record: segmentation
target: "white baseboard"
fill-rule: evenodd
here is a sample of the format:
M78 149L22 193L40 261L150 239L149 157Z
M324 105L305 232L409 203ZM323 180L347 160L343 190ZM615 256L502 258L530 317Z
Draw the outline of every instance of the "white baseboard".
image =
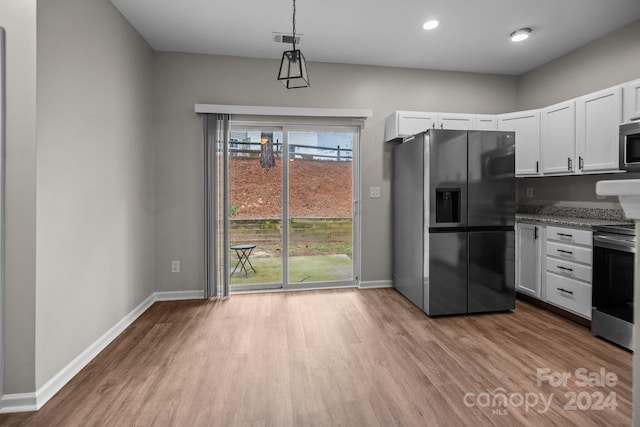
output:
M359 287L361 289L389 288L393 286L393 282L390 280L382 280L378 281L361 281Z
M158 292L155 293L155 301L166 301L185 300L200 299L204 299L204 290L191 290L189 291L180 291Z
M159 292L153 293L74 359L34 393L9 394L3 396L0 400L0 413L9 413L33 411L37 411L45 404L92 360L141 315L157 301L183 300L190 299L204 299L204 291L193 291Z
M29 412L38 410L37 399L36 393L22 393L20 394L4 395L0 401L0 414L22 412Z
M155 302L155 295L152 294L135 308L108 331L99 338L46 383L41 388L36 391L37 403L37 409L39 409L92 360L143 313Z

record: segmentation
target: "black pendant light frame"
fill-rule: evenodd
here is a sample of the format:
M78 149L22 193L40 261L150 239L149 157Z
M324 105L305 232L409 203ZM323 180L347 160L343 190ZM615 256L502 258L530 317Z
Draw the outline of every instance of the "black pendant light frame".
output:
M306 61L302 52L298 49L296 49L296 2L293 0L293 17L292 21L293 33L292 41L293 49L288 51L284 51L282 56L278 78L278 79L287 89L302 88L309 87L310 85L309 79L306 66Z

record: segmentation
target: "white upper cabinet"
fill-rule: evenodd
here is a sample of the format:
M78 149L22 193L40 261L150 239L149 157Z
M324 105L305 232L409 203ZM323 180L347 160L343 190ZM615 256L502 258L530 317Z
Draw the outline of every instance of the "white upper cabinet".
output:
M624 114L623 121L628 122L640 119L640 79L625 84L623 98L624 96Z
M576 140L575 136L576 132L575 125L575 101L571 100L542 109L541 116L541 161L543 174L572 174L575 170L575 144Z
M480 115L476 115L476 122L475 129L479 130L498 131L498 119L496 115L482 114L478 114Z
M622 118L622 88L618 86L580 97L576 101L576 139L577 169L581 172L597 172L614 171L619 169L619 146L618 142L619 128Z
M454 113L439 113L437 119L436 128L439 129L462 130L472 130L476 129L476 115L472 114Z
M397 111L388 116L385 122L385 142L388 142L398 138L405 138L427 130L434 127L436 123L437 116L435 113L406 111Z
M532 110L513 113L503 114L498 116L498 130L505 131L514 131L516 142L516 161L515 170L516 176L535 176L540 174L540 114L539 110Z

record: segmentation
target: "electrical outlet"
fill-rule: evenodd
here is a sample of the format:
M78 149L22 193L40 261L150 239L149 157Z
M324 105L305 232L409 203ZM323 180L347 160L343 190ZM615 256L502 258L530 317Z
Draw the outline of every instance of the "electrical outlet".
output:
M380 198L381 196L380 187L370 187L370 198Z
M180 271L180 261L176 260L172 261L171 262L171 272L174 273L179 273Z
M526 197L529 198L533 198L533 187L527 187L526 190Z

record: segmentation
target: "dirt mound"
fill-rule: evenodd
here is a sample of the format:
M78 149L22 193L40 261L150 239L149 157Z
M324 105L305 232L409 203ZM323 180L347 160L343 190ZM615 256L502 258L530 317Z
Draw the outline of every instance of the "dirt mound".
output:
M352 217L352 194L351 190L352 176L352 161L327 161L304 159L289 160L289 215L293 217L348 218ZM230 157L230 209L231 219L267 218L282 218L282 168L281 159L276 159L276 165L273 169L267 170L262 168L257 157Z

